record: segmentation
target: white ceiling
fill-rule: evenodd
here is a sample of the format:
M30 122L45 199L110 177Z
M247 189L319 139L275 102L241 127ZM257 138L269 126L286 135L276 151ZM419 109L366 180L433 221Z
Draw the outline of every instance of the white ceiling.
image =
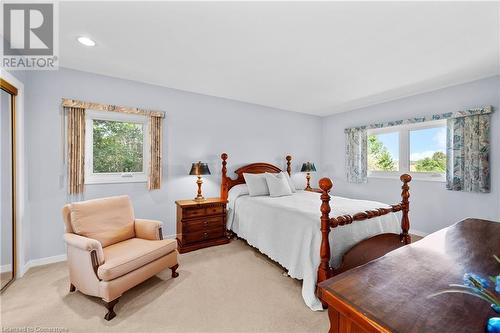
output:
M60 4L60 52L61 66L199 93L253 103L282 109L319 115L326 115L493 75L499 74L499 29L500 3L441 2L216 2L64 2ZM82 47L75 39L81 35L91 36L98 44L93 48Z

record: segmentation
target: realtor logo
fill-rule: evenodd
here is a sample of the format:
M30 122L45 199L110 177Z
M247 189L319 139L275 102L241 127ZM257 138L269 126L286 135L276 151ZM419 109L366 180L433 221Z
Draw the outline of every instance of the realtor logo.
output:
M6 69L31 70L48 70L57 69L56 38L55 11L56 7L56 3L17 3L3 3L3 55L2 64Z

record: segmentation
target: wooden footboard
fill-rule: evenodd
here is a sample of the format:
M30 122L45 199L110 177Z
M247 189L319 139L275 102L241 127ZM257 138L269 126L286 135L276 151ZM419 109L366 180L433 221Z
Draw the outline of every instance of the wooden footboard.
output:
M408 184L411 180L411 175L403 174L400 178L403 183L402 190L402 201L387 208L380 208L357 213L352 215L346 215L330 218L330 191L333 185L329 178L322 178L319 182L320 189L311 189L310 191L321 193L321 237L320 254L321 260L317 276L317 283L325 280L334 275L368 262L385 254L399 247L411 243L409 232L410 224L408 216L409 208L409 188ZM362 241L354 246L344 254L341 265L335 270L330 267L330 251L329 234L331 229L358 221L369 219L402 210L401 234L381 234ZM268 163L254 163L243 166L234 171L237 176L234 180L227 175L227 166L228 154L224 153L221 156L222 163L221 176L222 174L220 197L227 201L229 190L234 186L245 183L243 173L261 173L268 172L273 173L282 172L281 168ZM291 165L292 157L288 154L285 158L286 162L286 172L291 176Z
M407 174L403 174L400 178L403 183L401 196L402 200L399 204L392 205L388 208L380 208L357 213L352 215L346 215L330 218L330 214L331 210L329 193L333 186L332 181L328 178L322 178L319 182L319 186L321 190L321 235L320 256L321 260L318 269L317 280L317 284L339 273L366 263L404 245L411 243L411 237L409 233L410 224L408 215L409 211L409 183L412 178ZM331 229L358 221L369 219L398 211L402 211L401 230L401 234L393 234L389 233L377 235L361 242L357 244L344 254L341 265L337 269L333 269L330 265L331 252L330 251L329 234Z

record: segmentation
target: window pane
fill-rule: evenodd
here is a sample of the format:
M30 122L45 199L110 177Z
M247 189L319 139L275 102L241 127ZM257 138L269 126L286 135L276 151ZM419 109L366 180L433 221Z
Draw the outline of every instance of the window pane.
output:
M399 132L388 133L368 135L368 171L399 171Z
M443 126L433 128L414 130L410 131L410 171L415 172L423 172L446 173L446 128Z
M93 120L93 173L100 173L143 172L143 140L144 136L142 124L126 122L103 120Z

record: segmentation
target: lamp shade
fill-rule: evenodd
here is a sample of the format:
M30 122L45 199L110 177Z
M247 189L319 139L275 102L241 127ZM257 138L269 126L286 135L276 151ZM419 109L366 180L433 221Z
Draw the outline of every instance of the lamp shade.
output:
M196 176L203 175L207 175L211 174L208 166L207 163L202 163L200 160L199 162L193 163L192 162L192 166L189 175L198 175Z
M315 172L316 170L314 163L308 162L302 164L301 172Z

